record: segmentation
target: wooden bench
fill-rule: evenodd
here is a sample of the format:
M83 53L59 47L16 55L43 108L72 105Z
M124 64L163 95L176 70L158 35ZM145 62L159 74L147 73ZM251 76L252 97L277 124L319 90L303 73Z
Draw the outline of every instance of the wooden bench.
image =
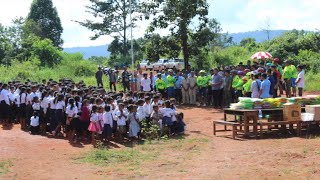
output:
M232 139L235 139L235 137L237 134L237 126L240 126L240 124L236 122L227 121L221 120L214 120L213 123L213 135L216 135L216 132L228 131L226 129L224 130L216 130L216 124L223 125L226 127L227 126L232 126Z
M293 129L293 125L296 124L297 126L297 134L299 135L301 130L300 121L277 121L267 122L259 121L258 124L260 128L260 137L264 136L263 135L263 126L268 126L268 131L270 128L270 126L275 126L282 125L280 126L290 125L290 129Z

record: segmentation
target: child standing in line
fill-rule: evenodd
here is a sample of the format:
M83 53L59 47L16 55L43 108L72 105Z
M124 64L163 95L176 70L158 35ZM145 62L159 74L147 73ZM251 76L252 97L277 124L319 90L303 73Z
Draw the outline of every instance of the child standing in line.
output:
M146 122L148 126L149 127L151 119L150 117L152 112L151 98L148 96L145 98L145 104L144 102L143 109L144 109Z
M105 140L110 140L111 136L112 138L113 129L112 131L113 123L113 116L111 112L111 107L109 106L105 106L105 111L103 115L103 125L104 123L103 130L103 135Z
M96 137L101 130L102 128L101 129L101 124L99 120L98 107L95 105L92 106L92 107L90 119L90 124L88 128L88 130L92 133L91 136L91 140L92 140L91 142L94 146L96 143Z
M130 107L128 108L130 113L128 117L128 120L130 124L129 125L129 137L133 138L137 137L139 132L140 132L140 128L138 120L137 110L137 106L133 105L132 106L128 106Z
M75 131L76 127L78 123L77 120L78 122L77 116L78 118L78 108L75 104L75 102L73 98L70 98L68 104L67 109L66 107L67 121L66 120L67 137L68 137L70 142L73 142Z
M104 107L102 106L98 106L98 115L99 121L101 125L101 131L97 133L102 134L103 132L103 125L104 125L103 121Z
M29 128L30 133L34 135L34 134L38 134L40 129L39 114L39 113L35 111L33 114L33 115L30 119L30 130Z
M169 135L174 132L173 125L172 117L175 116L175 112L171 107L170 101L166 101L165 103L165 107L161 109L160 110L160 111L163 116L162 121L164 131Z
M140 123L141 121L145 120L146 116L146 113L145 113L143 105L144 105L144 100L140 99L139 99L137 103L138 106L137 111L138 119Z
M118 110L115 113L115 115L117 119L117 131L118 137L120 141L123 141L124 134L125 136L127 132L126 129L126 122L128 114L124 111L124 107L122 103L121 102L118 106Z
M158 126L160 130L160 134L162 135L162 120L163 116L162 115L159 111L159 106L157 105L153 105L153 111L151 115L151 121L152 125L156 125Z

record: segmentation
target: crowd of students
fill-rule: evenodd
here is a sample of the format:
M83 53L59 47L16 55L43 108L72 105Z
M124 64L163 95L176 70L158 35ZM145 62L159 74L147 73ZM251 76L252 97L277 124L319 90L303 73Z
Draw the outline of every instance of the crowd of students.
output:
M163 98L161 93L151 92L107 92L105 89L91 86L86 86L83 81L76 83L71 80L62 79L57 82L51 79L47 83L45 79L40 83L28 81L24 83L18 81L14 81L6 83L0 83L0 119L4 126L12 125L12 123L20 123L22 130L28 131L32 134L48 134L54 136L62 136L68 139L72 143L76 143L80 141L91 141L94 145L97 139L101 139L105 141L114 140L122 141L126 138L131 139L136 139L144 136L142 128L146 129L156 126L159 131L159 136L166 135L183 134L185 126L182 113L178 113L175 99L171 99Z
M281 64L279 59L276 58L269 62L262 61L262 63L247 61L247 64L240 63L238 66L224 66L212 69L207 73L203 70L197 71L189 70L180 72L175 69L165 69L154 74L154 71L146 72L139 70L132 74L125 69L121 74L114 70L109 69L106 73L109 77L110 85L115 91L117 82L122 84L125 93L128 90L140 92L150 92L155 91L161 93L162 97L175 98L179 104L186 104L202 106L213 106L217 108L229 107L231 102L237 102L239 97L266 98L282 96L285 89L286 97L297 96L296 90L298 87L298 95L302 96L304 85L305 87L304 76L304 68L302 65L294 66L291 61L285 61Z

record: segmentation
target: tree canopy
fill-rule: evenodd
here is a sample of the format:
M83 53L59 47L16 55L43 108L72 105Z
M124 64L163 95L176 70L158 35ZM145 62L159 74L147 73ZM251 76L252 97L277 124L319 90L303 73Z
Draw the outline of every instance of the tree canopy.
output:
M52 0L33 0L30 10L30 11L26 19L26 20L36 24L38 28L36 31L35 29L31 32L42 39L49 39L52 41L53 45L57 47L62 48L63 41L61 37L63 30L59 16L57 10L53 5ZM33 26L29 26L30 28Z

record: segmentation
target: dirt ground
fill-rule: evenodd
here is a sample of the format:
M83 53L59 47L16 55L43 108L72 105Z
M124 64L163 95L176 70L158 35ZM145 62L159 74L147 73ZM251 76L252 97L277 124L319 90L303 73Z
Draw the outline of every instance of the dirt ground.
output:
M80 163L75 161L75 158L81 156L82 154L92 150L92 145L71 146L66 140L49 138L44 136L34 136L20 130L18 125L8 130L0 129L0 161L11 161L12 165L7 173L0 175L0 179L120 179L135 179L142 178L149 179L153 178L162 179L320 179L320 138L295 137L286 135L266 138L267 139L243 139L233 140L227 137L232 132L219 133L217 138L212 135L212 120L221 119L223 116L222 111L213 110L212 108L198 108L192 107L186 108L180 107L180 110L185 113L185 121L187 125L187 130L185 139L206 139L201 143L196 141L191 144L187 144L188 147L180 149L176 146L172 146L172 148L166 148L164 153L156 160L150 162L142 163L138 166L140 173L123 171L114 168L99 166L88 163ZM198 146L198 153L191 155L185 154ZM119 145L118 148L129 148Z

